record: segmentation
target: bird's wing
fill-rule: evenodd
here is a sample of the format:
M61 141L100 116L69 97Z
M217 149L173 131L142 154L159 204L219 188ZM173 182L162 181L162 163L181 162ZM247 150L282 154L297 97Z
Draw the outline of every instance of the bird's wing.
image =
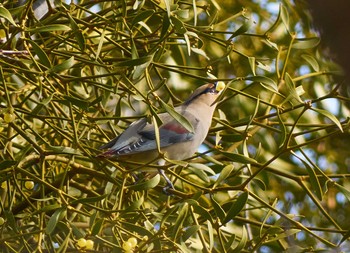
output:
M103 149L112 148L117 152L119 150L137 141L139 138L138 132L144 128L147 124L147 122L146 118L143 118L136 121L129 125L129 127L122 133L118 136L113 139L109 142L101 146L99 149Z
M109 150L102 154L102 156L119 155L124 155L153 150L157 149L155 126L147 122L148 121L144 118L133 123L120 135L108 143L102 146L101 148L109 148ZM158 116L165 123L159 127L160 149L176 143L193 140L194 133L190 132L168 114L167 113L163 113ZM194 130L199 122L194 115L187 113L182 114L192 123Z

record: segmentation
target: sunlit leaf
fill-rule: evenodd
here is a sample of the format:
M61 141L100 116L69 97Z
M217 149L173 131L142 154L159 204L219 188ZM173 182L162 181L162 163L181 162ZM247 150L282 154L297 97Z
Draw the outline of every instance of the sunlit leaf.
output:
M254 159L253 158L247 157L243 155L229 152L221 151L222 154L231 159L232 162L236 162L246 164L254 164L258 162Z
M211 202L217 217L219 218L221 222L225 219L226 215L225 211L222 208L219 204L214 198L215 197L211 196Z
M343 129L341 124L339 120L330 112L326 110L318 108L312 107L310 109L316 112L321 114L329 119L339 128L342 133L343 131Z
M234 169L234 165L230 164L228 165L226 165L220 173L218 178L215 183L214 182L213 188L215 188L223 182L231 173Z
M229 252L237 253L241 252L241 251L245 246L247 242L248 238L247 232L245 226L242 226L242 231L241 240L240 240L238 245L234 248L235 249Z
M36 43L32 40L27 40L31 45L33 49L38 57L41 64L42 64L49 69L52 67L51 63L47 55L43 49Z
M265 76L250 76L252 77L247 77L246 80L248 80L261 83L265 88L275 93L278 93L278 88L276 82L270 78L269 78Z
M282 4L280 4L280 6L279 15L288 32L290 31L289 16L289 14L287 8Z
M256 74L256 70L255 72L256 66L255 61L255 57L248 57L248 61L253 75L255 76Z
M11 14L6 8L1 5L0 6L0 17L4 18L5 19L11 23L12 25L17 26L17 25L14 20Z
M49 72L54 73L59 73L61 72L69 69L72 68L75 62L75 60L73 56L71 57L70 58L66 60L61 63L54 66L49 70Z
M312 56L307 54L303 54L301 57L312 67L314 71L318 72L320 69L318 62L315 57Z
M71 147L57 146L48 146L46 150L47 153L60 154L69 154L80 155L81 153L80 151L76 149Z
M32 28L27 28L27 32L37 33L46 32L66 31L70 31L71 29L71 28L65 25L59 24L49 24L44 26Z
M128 189L136 191L148 190L153 188L159 184L160 180L160 176L161 175L157 174L155 176L148 180L143 182L136 182L136 184L130 185L127 186Z
M283 239L284 238L295 234L300 232L302 230L298 229L289 229L287 230L282 233L280 233L268 240L267 241L267 242L271 242Z
M292 48L297 49L307 49L316 47L320 42L320 38L316 37L312 37L310 38L305 38L295 39L293 42Z

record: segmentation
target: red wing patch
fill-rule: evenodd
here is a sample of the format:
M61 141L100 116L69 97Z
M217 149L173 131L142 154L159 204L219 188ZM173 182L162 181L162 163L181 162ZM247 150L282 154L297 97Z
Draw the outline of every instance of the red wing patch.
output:
M171 122L172 123L169 123L161 127L163 128L170 131L174 132L178 134L186 134L190 132L180 124L179 123L175 123Z

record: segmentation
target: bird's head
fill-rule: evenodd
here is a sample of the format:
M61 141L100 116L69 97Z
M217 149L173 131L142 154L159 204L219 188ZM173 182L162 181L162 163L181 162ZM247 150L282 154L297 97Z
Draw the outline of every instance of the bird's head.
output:
M188 105L194 102L202 102L208 105L208 106L212 106L221 92L225 87L225 86L224 82L220 81L213 84L214 83L209 83L201 86L194 91L189 98L185 101L184 105Z

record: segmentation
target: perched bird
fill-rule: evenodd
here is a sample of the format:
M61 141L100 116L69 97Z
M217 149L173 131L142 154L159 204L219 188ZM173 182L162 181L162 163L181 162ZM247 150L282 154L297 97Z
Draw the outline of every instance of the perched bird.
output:
M173 160L183 160L192 156L205 139L211 124L212 118L216 105L216 99L225 86L224 82L218 82L214 84L210 83L197 88L184 103L174 109L191 123L194 132L191 132L169 114L167 112L158 114L158 116L162 122L158 129L159 135L159 148L166 158ZM100 149L108 149L97 157L114 158L126 161L133 161L145 163L151 162L159 157L157 146L155 125L147 122L145 117L134 122L121 134L109 142L100 147ZM164 171L159 171L165 178L168 184L171 184L170 180L166 178Z

